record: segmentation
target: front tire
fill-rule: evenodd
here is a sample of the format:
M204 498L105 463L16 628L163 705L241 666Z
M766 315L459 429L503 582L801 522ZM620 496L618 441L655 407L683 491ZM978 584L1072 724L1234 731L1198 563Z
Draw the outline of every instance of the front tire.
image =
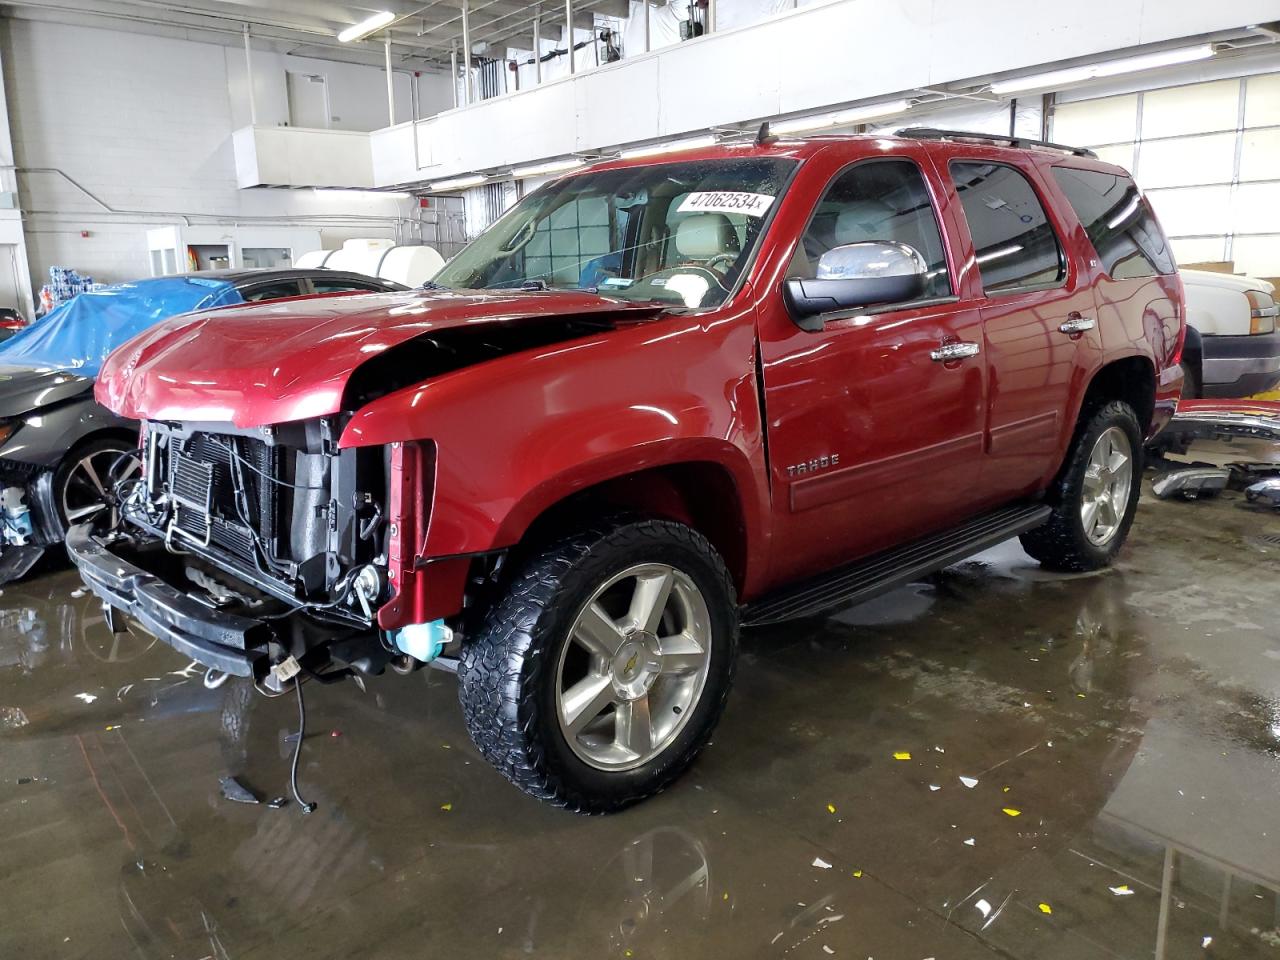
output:
M704 537L684 525L662 520L636 520L596 526L555 543L526 561L487 616L478 635L464 647L458 671L460 698L470 736L486 759L519 788L542 800L580 813L612 812L662 791L694 761L721 716L732 678L738 631L736 595L723 561Z
M1026 552L1048 569L1070 572L1093 571L1109 565L1121 548L1134 518L1142 480L1142 432L1134 409L1124 402L1114 401L1097 410L1076 436L1067 461L1048 497L1055 510L1044 525L1019 537Z
M137 455L137 444L120 437L106 436L92 439L72 449L54 473L53 491L57 508L57 519L63 537L71 526L90 520L106 529L116 526L119 520L113 487L121 480L137 475L141 465Z

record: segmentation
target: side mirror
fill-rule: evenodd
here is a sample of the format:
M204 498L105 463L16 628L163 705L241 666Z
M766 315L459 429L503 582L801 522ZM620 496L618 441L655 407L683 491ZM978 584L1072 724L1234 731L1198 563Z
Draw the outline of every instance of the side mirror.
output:
M920 253L908 245L896 242L868 241L834 247L823 254L819 261L814 279L791 278L783 282L783 299L794 321L803 329L814 331L822 328L821 314L884 303L906 302L919 298L926 289L927 265Z

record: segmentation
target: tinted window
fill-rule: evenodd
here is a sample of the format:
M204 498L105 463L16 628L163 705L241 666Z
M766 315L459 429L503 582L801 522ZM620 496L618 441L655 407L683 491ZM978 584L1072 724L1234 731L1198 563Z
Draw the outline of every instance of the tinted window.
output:
M312 286L317 294L359 291L383 291L383 287L374 283L364 282L348 279L328 279L312 278Z
M285 280L254 285L240 290L243 299L248 302L253 302L298 296L302 293L298 280Z
M803 238L802 251L807 263L794 264L796 272L807 277L813 277L820 257L834 247L866 241L893 241L908 245L921 254L929 269L929 281L924 296L928 298L951 295L952 290L938 223L923 177L915 163L907 160L887 160L859 164L840 174L826 191Z
M1124 279L1174 273L1176 268L1168 243L1147 203L1132 180L1126 176L1065 167L1054 167L1053 174L1085 229L1107 274L1116 279Z
M951 173L968 223L985 292L992 293L1058 282L1065 276L1064 262L1060 245L1043 207L1026 177L1013 167L985 162L952 162Z

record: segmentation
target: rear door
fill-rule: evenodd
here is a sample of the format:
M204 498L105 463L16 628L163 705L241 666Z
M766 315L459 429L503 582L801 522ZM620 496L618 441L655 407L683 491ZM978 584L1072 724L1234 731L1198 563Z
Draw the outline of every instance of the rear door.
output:
M982 458L985 388L981 319L976 305L956 297L954 265L939 229L936 175L930 165L921 166L918 152L908 147L902 156L858 161L832 173L786 272L788 277L813 277L819 257L834 246L865 241L895 241L916 248L930 268L928 287L918 300L827 315L820 331L803 331L790 320L777 289L762 301L761 344L776 525L771 577L776 582L800 577L945 526L970 512ZM948 362L933 355L944 345L963 343L972 346L973 356Z
M983 300L982 312L989 382L986 434L987 457L981 482L985 495L1001 501L1034 492L1059 466L1072 417L1072 397L1078 396L1088 364L1080 355L1082 348L1096 352L1100 346L1089 267L1074 248L1064 244L1065 224L1044 197L1044 187L1032 165L1016 165L1003 156L989 158L978 156L953 156L946 166L971 240L971 262Z
M1159 365L1156 391L1163 397L1172 395L1171 377L1177 378L1176 360L1182 333L1177 303L1179 296L1177 270L1169 244L1147 202L1129 176L1115 168L1108 171L1064 164L1051 167L1050 177L1078 218L1090 256L1097 262L1097 279L1094 289L1103 344L1111 351L1151 355ZM1167 408L1160 422L1173 412Z

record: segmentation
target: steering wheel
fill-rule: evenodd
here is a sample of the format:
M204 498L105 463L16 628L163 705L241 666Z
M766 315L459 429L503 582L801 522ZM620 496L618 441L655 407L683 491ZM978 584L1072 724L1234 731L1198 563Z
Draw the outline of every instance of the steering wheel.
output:
M717 254L707 260L703 265L704 269L711 270L719 270L723 273L727 273L729 268L735 263L739 255L737 252L726 252Z

